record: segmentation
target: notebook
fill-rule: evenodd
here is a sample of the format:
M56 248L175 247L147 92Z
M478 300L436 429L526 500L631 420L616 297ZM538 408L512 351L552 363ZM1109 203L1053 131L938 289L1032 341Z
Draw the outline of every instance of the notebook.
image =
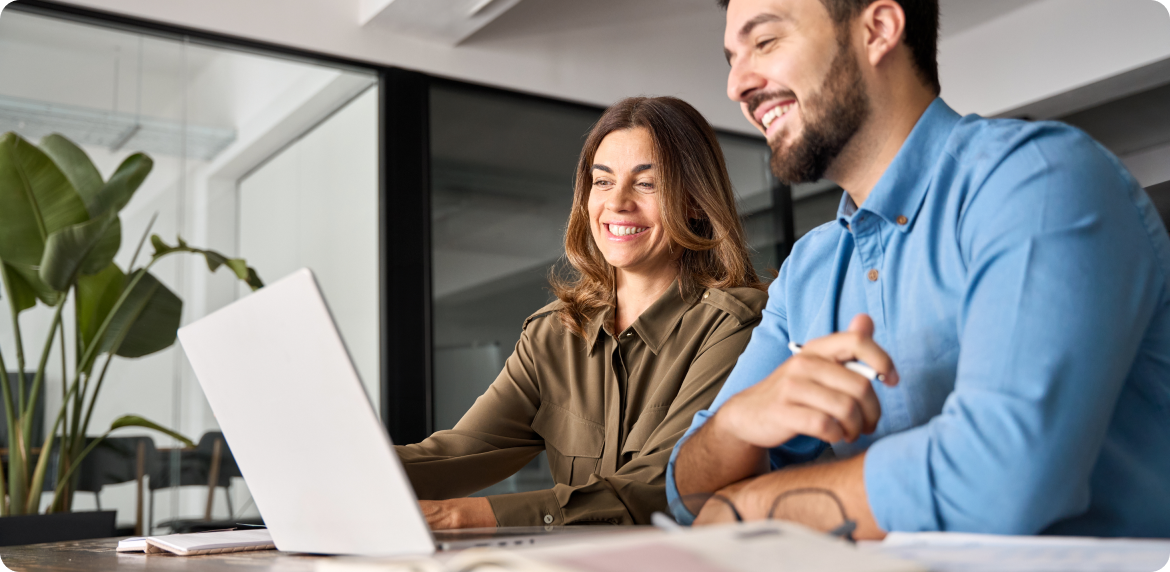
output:
M218 531L123 539L118 543L117 552L171 553L182 556L265 550L276 549L268 529L248 529L241 530Z

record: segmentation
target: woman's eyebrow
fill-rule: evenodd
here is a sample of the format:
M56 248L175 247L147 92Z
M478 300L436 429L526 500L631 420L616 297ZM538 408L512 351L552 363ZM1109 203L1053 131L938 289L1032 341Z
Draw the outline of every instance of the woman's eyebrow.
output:
M641 164L634 167L631 171L632 173L636 174L640 172L648 170L653 168L653 164Z
M613 174L613 170L607 166L602 164L595 164L592 166L592 170L601 170L608 173Z

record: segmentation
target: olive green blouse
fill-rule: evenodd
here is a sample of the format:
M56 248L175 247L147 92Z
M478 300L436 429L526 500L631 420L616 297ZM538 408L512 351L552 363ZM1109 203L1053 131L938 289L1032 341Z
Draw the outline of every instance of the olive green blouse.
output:
M652 512L666 510L665 467L675 443L688 428L695 413L711 404L759 321L768 294L752 288L712 289L684 298L675 283L626 330L612 333L612 309L601 313L587 323L585 340L564 329L556 312L560 301L546 306L525 320L521 337L499 376L452 430L436 432L421 443L396 447L420 500L463 497L505 479L546 450L555 486L548 490L488 496L499 526L591 524L648 524Z

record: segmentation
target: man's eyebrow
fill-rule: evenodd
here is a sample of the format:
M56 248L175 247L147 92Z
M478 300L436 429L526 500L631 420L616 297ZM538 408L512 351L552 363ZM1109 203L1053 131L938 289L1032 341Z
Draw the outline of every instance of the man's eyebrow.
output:
M775 14L766 13L762 13L749 20L743 25L738 33L738 38L742 41L746 39L754 28L765 23L780 21L785 18Z
M649 170L653 168L653 164L641 164L634 167L631 172L635 174L639 173L643 171Z
M613 174L613 170L607 166L600 164L595 164L592 166L592 170L601 170L608 173Z
M737 35L740 41L746 41L753 29L758 26L765 23L781 21L786 19L779 15L767 13L761 13L746 22L741 28ZM730 66L733 53L730 49L724 46L724 52L725 58Z

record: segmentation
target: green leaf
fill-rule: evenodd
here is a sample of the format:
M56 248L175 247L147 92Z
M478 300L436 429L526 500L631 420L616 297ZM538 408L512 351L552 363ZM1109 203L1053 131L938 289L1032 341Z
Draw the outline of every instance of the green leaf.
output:
M99 196L105 184L100 173L84 151L64 136L54 133L43 138L40 143L40 147L53 161L71 183L83 201L91 218L102 214L99 201Z
M11 266L4 262L0 261L0 272L4 272L3 281L7 286L8 295L13 299L16 313L32 308L36 305L37 297L37 291Z
M10 281L10 287L32 293L36 297L48 305L55 306L59 301L62 294L50 287L40 278L38 266L32 265L5 262L10 278L15 276L19 279ZM22 311L35 305L35 301L20 310ZM10 292L11 296L15 292Z
M101 325L116 303L126 282L126 276L116 264L110 264L100 272L91 276L80 276L77 281L75 292L75 305L76 325L81 345L78 349L78 354L83 354L92 343ZM99 353L94 352L89 361L79 366L82 371L90 372Z
M46 240L50 234L60 229L86 221L89 217L84 203L68 179L46 154L14 133L8 133L0 137L0 258L15 266L35 267L40 264Z
M119 212L129 201L153 168L153 160L147 155L140 153L136 153L125 159L101 190L97 201L98 203L99 213L114 212Z
M184 252L204 255L209 271L214 273L220 266L226 266L232 270L239 279L249 285L253 291L260 289L265 286L255 270L247 265L245 259L231 259L222 254L215 251L196 248L189 246L181 237L177 237L177 246L169 246L157 235L152 235L151 242L154 249L153 258L158 258L165 255L178 252Z
M115 354L124 357L141 357L165 349L174 343L180 322L182 307L182 300L150 273L146 273L135 286L116 313L102 342L101 351L108 352L119 338L124 337Z
M96 274L111 264L121 244L120 222L116 213L110 212L92 220L58 230L49 236L39 270L40 278L50 287L60 292L66 292L72 287L79 274Z
M197 445L188 438L178 432L157 424L142 417L133 415L126 415L116 419L110 426L110 431L125 427L142 427L152 429L173 437L181 442L188 447L194 447Z

